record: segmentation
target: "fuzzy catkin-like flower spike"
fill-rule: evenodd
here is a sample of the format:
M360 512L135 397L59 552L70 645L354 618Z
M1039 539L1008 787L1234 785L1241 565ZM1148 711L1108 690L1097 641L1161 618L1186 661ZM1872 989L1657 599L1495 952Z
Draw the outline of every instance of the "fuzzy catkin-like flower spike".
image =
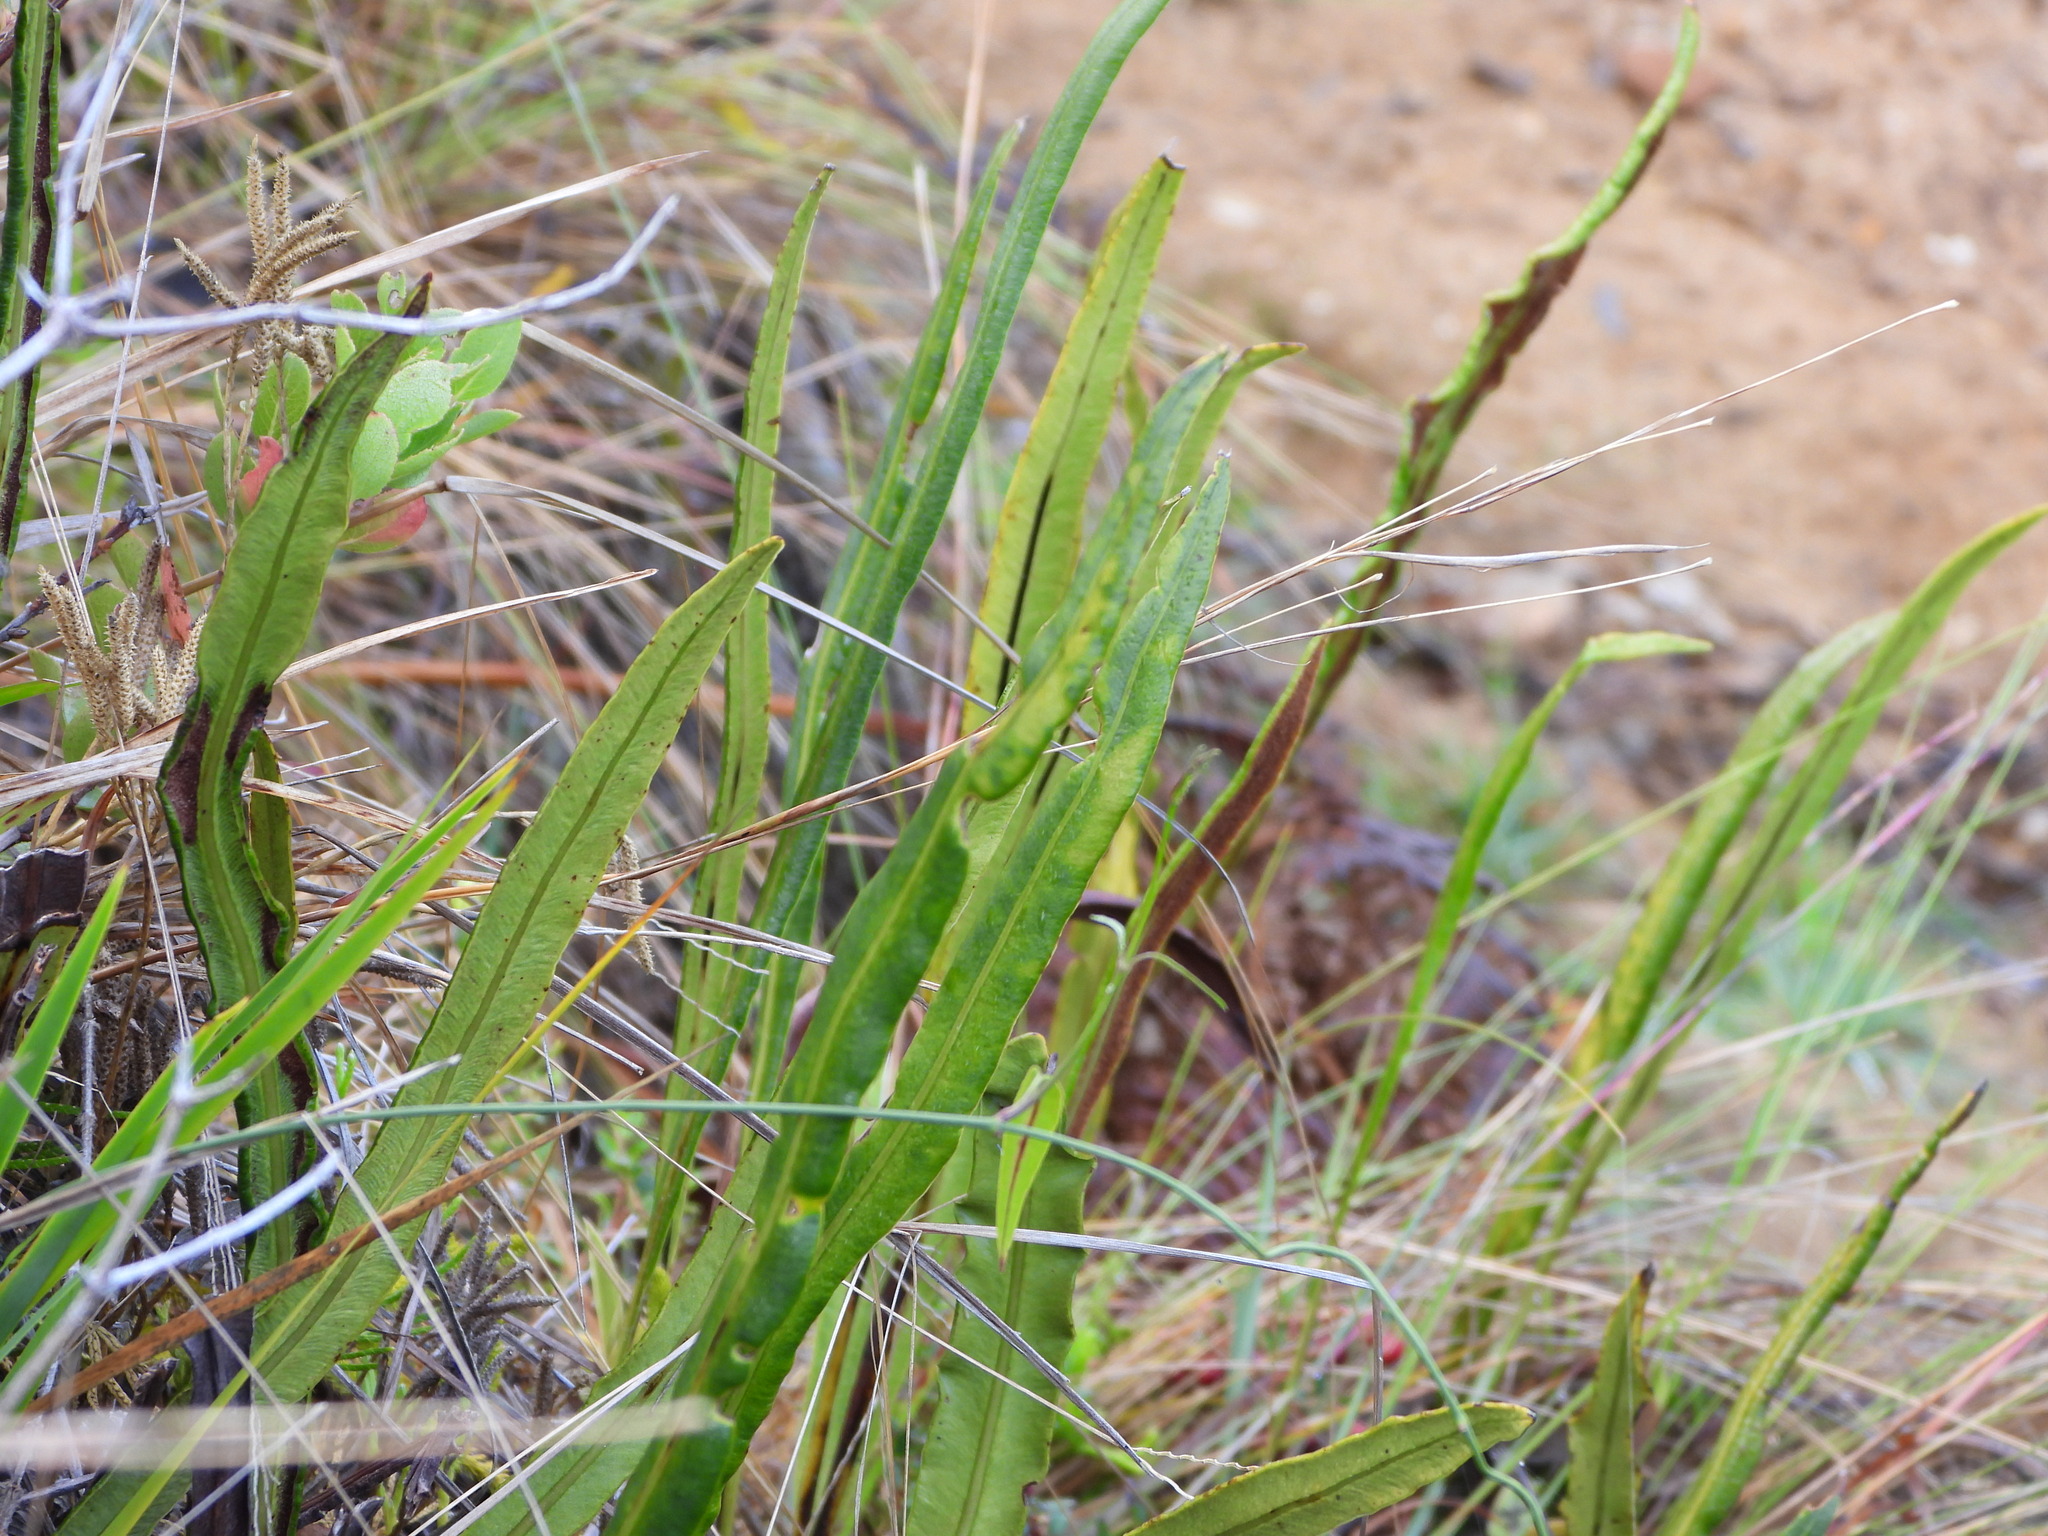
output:
M607 874L619 874L638 867L642 861L640 850L629 832L621 832L616 850L607 867ZM635 958L650 975L657 975L654 949L644 929L633 938L630 948ZM635 902L644 906L647 900L645 880L640 879L624 882L625 893Z
M96 738L112 741L121 737L123 720L123 691L114 660L100 647L88 608L73 584L61 581L39 568L37 581L68 657L83 684Z
M291 217L292 182L288 161L280 155L267 176L260 155L252 148L246 166L245 206L252 256L250 276L245 292L239 296L204 262L179 243L188 267L215 300L227 308L290 301L299 269L320 255L346 244L355 233L342 221L354 201L353 195L327 205L307 220L296 224ZM308 365L316 388L325 385L333 370L332 330L283 319L256 324L252 364L257 379L262 379L284 354L296 355ZM239 351L243 338L238 333L234 347Z
M166 554L159 543L147 555L136 589L124 596L108 615L105 646L101 644L84 599L73 585L39 570L39 585L70 661L84 685L97 740L112 743L176 717L195 681L197 622L185 646L168 649L162 641L165 613L161 566Z

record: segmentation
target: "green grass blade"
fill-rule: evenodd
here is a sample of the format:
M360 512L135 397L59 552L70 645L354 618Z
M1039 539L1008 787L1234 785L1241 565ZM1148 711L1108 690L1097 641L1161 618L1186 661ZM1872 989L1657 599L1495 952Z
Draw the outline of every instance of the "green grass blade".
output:
M46 289L49 285L53 229L51 185L58 108L57 89L61 44L58 9L42 0L24 0L16 9L11 79L6 214L0 226L0 355L10 354L36 333L44 316L16 275L24 270ZM39 364L0 391L0 554L12 557L34 433L36 401L41 370Z
M1024 652L1062 599L1079 553L1086 493L1111 422L1115 400L1185 172L1163 157L1153 162L1112 217L999 511L980 611L981 619L1017 653ZM996 700L1007 684L1011 663L987 636L977 634L969 658L967 686L982 698Z
M15 1053L0 1065L0 1169L7 1167L30 1112L80 1002L89 975L97 960L125 883L126 867L118 869L86 926L73 943L62 966L46 990L34 1016L22 1033Z
M1572 1536L1636 1536L1638 1481L1633 1437L1639 1407L1649 1398L1641 1360L1641 1335L1644 1310L1655 1272L1647 1267L1637 1275L1612 1314L1606 1330L1589 1399L1570 1425L1568 1490L1565 1503L1566 1527Z
M399 1105L479 1099L505 1070L532 1030L557 964L736 614L781 547L771 538L742 553L667 619L632 664L568 761L538 814L507 860L469 938L437 1010L414 1052L420 1062L460 1057L454 1068L406 1085ZM284 1400L294 1399L323 1374L341 1348L367 1323L390 1283L392 1259L386 1247L367 1247L329 1269L292 1299L258 1314L256 1362ZM419 1193L441 1178L462 1130L461 1121L398 1120L381 1130L330 1222L343 1231Z
M1700 990L1717 982L1748 952L1748 939L1764 909L1762 898L1770 878L1794 856L1825 815L1860 750L1916 659L1938 632L1965 589L2004 550L2048 514L2044 506L1996 524L1938 567L1893 618L1842 705L1830 718L1812 752L1791 779L1772 797L1760 828L1741 860L1724 875L1707 932L1710 940L1693 987ZM1556 1220L1561 1225L1572 1218L1617 1142L1615 1131L1603 1123L1591 1131ZM1611 1115L1624 1130L1657 1091L1665 1067L1683 1042L1683 1035L1667 1041L1656 1056L1635 1073Z
M290 913L280 910L259 877L241 782L274 687L309 636L325 574L346 530L350 499L350 456L378 394L397 367L409 338L392 333L368 344L330 384L306 419L299 450L270 473L255 506L241 522L199 640L196 688L159 773L159 790L183 880L183 900L197 931L217 1007L253 993L289 953ZM412 294L406 314L423 314L429 293L424 281Z
M1724 855L1814 706L1845 665L1869 648L1892 621L1888 614L1857 623L1807 654L1755 714L1714 788L1702 799L1677 849L1664 864L1625 945L1582 1059L1584 1068L1611 1065L1633 1047Z
M1712 1536L1733 1512L1763 1452L1765 1437L1779 1392L1817 1331L1857 1282L1885 1236L1901 1202L1927 1170L1945 1140L1969 1117L1985 1091L1981 1086L1965 1097L1936 1128L1856 1231L1835 1249L1812 1284L1796 1300L1732 1403L1712 1449L1687 1492L1659 1527L1660 1536Z
M963 1309L951 1330L951 1350L940 1362L939 1396L906 1524L909 1536L1019 1536L1026 1518L1025 1489L1045 1478L1055 1414L1044 1398L1047 1386L1022 1355L978 1318ZM957 1271L960 1280L1048 1361L1064 1362L1074 1339L1073 1292L1082 1252L1028 1243L1002 1257L997 1241L973 1238ZM1024 1224L1035 1230L1081 1232L1083 1198L1094 1160L1032 1140L1045 1159L1025 1201ZM992 1225L1001 1205L1000 1181L1014 1140L979 1131L972 1136L972 1169L959 1220L974 1225ZM1012 1039L982 1100L983 1113L994 1114L1013 1102L1047 1053L1036 1035Z
M1627 939L1594 1024L1574 1061L1575 1075L1590 1083L1632 1050L1657 1001L1671 965L1732 842L1816 703L1845 665L1871 646L1892 618L1884 614L1860 622L1808 653L1777 687L1751 721L1714 786L1701 801L1679 843L1662 868ZM1534 1239L1548 1207L1542 1192L1554 1188L1592 1139L1611 1135L1604 1122L1590 1118L1568 1132L1525 1181L1532 1198L1502 1210L1489 1235L1488 1252L1499 1255L1521 1252ZM1557 1207L1565 1223L1576 1213L1577 1196L1570 1196Z
M191 1050L197 1094L170 1138L174 1148L199 1134L217 1112L220 1099L236 1081L270 1063L405 919L485 825L504 793L501 774L485 780L439 820L400 849L343 913L302 949L257 994L211 1020L194 1034ZM55 1283L105 1235L116 1218L105 1201L57 1214L43 1223L0 1284L0 1339L11 1338L25 1317ZM168 1072L153 1085L105 1144L93 1166L102 1171L142 1157L158 1143L172 1100L174 1080Z
M1131 1536L1317 1536L1388 1507L1449 1474L1470 1459L1470 1451L1448 1408L1392 1419L1316 1452L1276 1462L1234 1479L1135 1529ZM1464 1412L1482 1449L1519 1437L1533 1420L1527 1410L1507 1404L1487 1403L1468 1407Z
M1593 636L1559 681L1517 729L1496 760L1470 814L1438 898L1410 988L1409 997L1357 1139L1337 1206L1346 1210L1368 1158L1373 1154L1408 1054L1412 1050L1437 982L1448 962L1478 880L1483 856L1550 718L1580 677L1595 664L1671 654L1697 653L1710 648L1706 642L1656 631L1628 634L1612 633Z
M1822 820L1884 709L1925 647L1933 640L1964 591L1998 556L2048 514L2048 507L2039 507L1994 525L1941 564L1902 606L1798 774L1778 797L1763 829L1730 880L1715 914L1716 943L1724 958L1738 956L1762 909L1756 898L1768 877L1791 857Z

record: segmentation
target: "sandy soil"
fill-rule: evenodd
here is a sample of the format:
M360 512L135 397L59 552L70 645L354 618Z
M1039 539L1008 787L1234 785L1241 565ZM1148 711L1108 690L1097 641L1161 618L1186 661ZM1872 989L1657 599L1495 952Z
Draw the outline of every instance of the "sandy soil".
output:
M1712 429L1611 457L1489 512L1454 541L1490 549L1646 539L1707 543L1716 562L1701 586L1674 589L1663 622L1782 651L1895 599L1968 534L2048 496L2048 21L2038 0L1707 0L1702 98L1673 131L1646 185L1601 238L1556 312L1469 438L1462 469L1520 468L1601 442L1948 297L1962 304L1721 409ZM1169 280L1273 333L1307 341L1323 361L1394 400L1435 383L1456 358L1484 291L1508 279L1527 250L1564 227L1623 145L1674 29L1675 6L1592 0L1179 0L1137 50L1076 176L1081 194L1107 200L1162 149L1192 169L1165 263ZM1043 114L1109 0L994 0L984 121ZM960 100L977 0L907 0L888 24ZM2048 536L2037 535L1985 584L1956 641L2034 612L2048 568ZM1362 518L1379 503L1386 461L1303 445L1313 464ZM1557 629L1640 616L1572 603L1506 610L1500 638L1535 642Z

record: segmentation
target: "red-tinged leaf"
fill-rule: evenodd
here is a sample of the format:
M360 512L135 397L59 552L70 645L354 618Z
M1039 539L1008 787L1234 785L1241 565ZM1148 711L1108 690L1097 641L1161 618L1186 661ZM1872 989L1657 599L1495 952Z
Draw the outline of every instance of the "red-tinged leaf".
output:
M416 535L424 525L428 512L425 496L418 496L409 501L388 508L353 526L342 547L354 552L367 553L379 552L399 547Z
M157 574L164 602L165 624L174 642L181 646L189 640L193 623L191 611L183 593L167 550L164 556L158 563Z
M256 465L242 476L238 484L238 497L241 508L254 507L270 474L283 460L284 452L281 442L276 438L265 436L259 440Z

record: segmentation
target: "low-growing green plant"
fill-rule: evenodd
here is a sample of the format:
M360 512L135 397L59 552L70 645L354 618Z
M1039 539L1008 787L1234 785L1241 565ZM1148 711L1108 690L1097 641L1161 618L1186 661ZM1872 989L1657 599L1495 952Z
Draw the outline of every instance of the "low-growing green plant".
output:
M839 421L859 490L842 496L785 461L817 247L842 183L820 171L755 283L760 301L725 427L697 378L681 398L595 358L598 374L733 452L720 517L667 534L648 511L468 471L517 465L519 411L485 405L535 358L580 352L524 310L431 309L426 277L302 304L299 269L350 239L341 202L299 220L286 162L247 161L252 276L241 292L187 252L214 300L218 426L183 471L213 519L120 566L147 506L40 586L91 728L0 789L25 851L0 876L13 941L0 1087L0 1405L20 1434L104 1390L166 1415L141 1457L55 1483L11 1476L0 1524L95 1536L147 1531L727 1532L1021 1536L1095 1497L1094 1527L1182 1536L1390 1529L1710 1536L1744 1509L1788 1386L1974 1096L1955 1110L1791 1306L1729 1403L1703 1398L1647 1461L1645 1408L1677 1397L1645 1363L1644 1335L1685 1321L1653 1306L1647 1269L1622 1295L1583 1387L1568 1368L1532 1387L1531 1312L1609 1162L1806 859L1877 725L1970 583L2043 514L2017 516L1973 540L1897 610L1816 648L1774 692L1694 810L1584 1016L1537 1040L1467 1137L1404 1140L1395 1103L1437 1048L1445 1001L1486 915L1479 871L1559 705L1590 668L1707 649L1663 632L1597 635L1498 751L1443 875L1395 1017L1310 1101L1250 972L1212 912L1373 622L1338 592L1219 794L1163 783L1160 750L1243 481L1217 443L1243 384L1297 347L1196 348L1154 393L1142 327L1185 170L1156 160L1106 222L988 523L985 561L938 558L993 450L989 418L1069 174L1114 79L1166 0L1119 0L1014 172L1015 129L970 179L885 422ZM458 727L460 769L405 811L323 789L311 720L278 709L353 556L397 552L443 492L544 508L685 559L629 644L579 638L599 706L557 753L540 732L488 767ZM1680 106L1700 33L1688 7L1670 79L1588 209L1496 296L1452 378L1410 406L1384 520L1356 545L1351 591L1407 553L1461 435L1647 167ZM1115 1326L1098 1303L1143 1262L1197 1290L1224 1264L1242 1275L1226 1359L1169 1447L1140 1446L1098 1401ZM1145 1157L1104 1137L1161 971L1190 976L1246 1038L1245 1069L1189 1114L1208 1146L1165 1156L1195 1038ZM15 363L46 296L59 14L26 0L14 36L4 335ZM371 1450L220 1468L203 1442L261 1407L304 1419L352 1402L384 1417ZM1498 1168L1434 1253L1479 1278L1406 1305L1367 1240L1397 1263L1489 1138ZM39 365L7 385L0 519L11 549L36 440ZM660 856L639 848L664 778L697 776L700 820ZM472 1407L455 1450L398 1420L434 1398ZM922 750L906 751L893 703L906 676L924 705ZM901 795L890 831L837 837L859 809ZM609 1094L573 1077L562 1041L610 1063ZM526 594L446 614L449 623L533 607ZM575 1143L596 1143L604 1191L572 1171ZM1570 1453L1556 1476L1529 1469L1560 1427ZM574 1283L532 1295L529 1277L566 1261ZM335 648L426 633L436 613ZM1789 1529L1824 1536L1837 1506L1821 1503ZM88 892L83 865L104 847L117 868ZM127 587L86 591L97 558ZM648 940L684 944L671 978ZM51 709L39 683L5 702ZM381 1010L364 977L404 992Z

